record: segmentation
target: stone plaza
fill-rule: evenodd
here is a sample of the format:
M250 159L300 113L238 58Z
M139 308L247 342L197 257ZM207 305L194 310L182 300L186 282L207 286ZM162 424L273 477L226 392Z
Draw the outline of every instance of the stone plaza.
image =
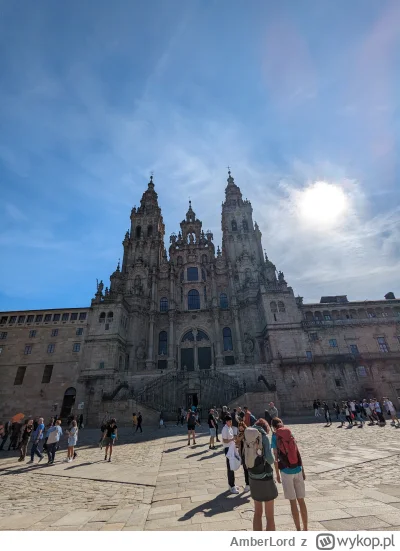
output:
M98 448L100 430L81 429L77 448L78 456L72 464L62 462L66 455L64 437L54 465L47 466L47 459L33 465L17 463L18 452L0 452L0 530L96 530L109 531L132 530L189 530L193 531L252 530L253 503L248 493L243 493L244 480L242 468L238 471L237 482L242 492L238 495L228 494L225 460L221 444L214 452L208 448L208 431L205 424L199 427L196 446L187 446L186 428L169 424L165 430L144 425L144 432L135 434L128 428L121 429L111 462L104 462L104 452ZM306 501L309 513L309 529L317 531L356 530L400 530L400 431L390 425L338 430L338 422L327 428L322 422L312 422L289 425L297 439L305 467L307 492ZM276 530L294 530L289 503L284 501L281 486L275 505Z

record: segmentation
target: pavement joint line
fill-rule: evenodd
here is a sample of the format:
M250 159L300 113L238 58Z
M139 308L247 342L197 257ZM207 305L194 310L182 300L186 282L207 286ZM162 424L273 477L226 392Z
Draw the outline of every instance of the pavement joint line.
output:
M35 474L39 474L45 476L54 476L62 478L66 478L74 480L88 480L96 482L100 482L111 483L126 485L155 488L156 485L131 482L123 481L110 480L97 478L79 477L72 477L68 475L59 474L42 472L38 472Z

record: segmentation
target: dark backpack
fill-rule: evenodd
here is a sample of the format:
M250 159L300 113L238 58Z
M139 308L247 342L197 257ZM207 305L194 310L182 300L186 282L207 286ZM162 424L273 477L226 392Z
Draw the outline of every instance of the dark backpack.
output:
M192 426L196 425L196 416L194 412L192 412L189 417L188 421L188 425L194 425Z

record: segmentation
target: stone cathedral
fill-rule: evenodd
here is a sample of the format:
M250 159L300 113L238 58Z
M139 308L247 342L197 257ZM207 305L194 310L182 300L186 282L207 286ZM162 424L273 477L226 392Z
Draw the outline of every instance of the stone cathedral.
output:
M123 240L123 257L106 287L101 280L89 308L0 313L0 416L25 411L46 416L55 411L64 418L71 412L83 412L88 423L95 424L107 413L117 416L119 423L129 422L133 411L141 410L145 418L155 420L162 410L167 417L175 419L178 408L196 405L204 412L211 406L247 405L260 415L269 401L273 400L284 414L296 413L310 409L313 399L327 400L389 396L399 406L400 386L400 302L390 291L382 300L349 302L346 295L324 296L318 304L304 304L264 252L259 228L252 215L252 208L229 171L222 209L222 247L214 246L212 232L205 231L190 203L178 232L170 235L168 252L165 247L165 227L152 176L137 208L132 208L130 229Z

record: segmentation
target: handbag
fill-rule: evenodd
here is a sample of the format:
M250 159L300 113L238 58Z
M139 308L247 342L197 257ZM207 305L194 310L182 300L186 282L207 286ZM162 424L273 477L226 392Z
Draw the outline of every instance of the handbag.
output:
M234 445L230 445L226 456L229 460L230 470L235 471L239 469L241 465L241 460L240 455L238 451Z

